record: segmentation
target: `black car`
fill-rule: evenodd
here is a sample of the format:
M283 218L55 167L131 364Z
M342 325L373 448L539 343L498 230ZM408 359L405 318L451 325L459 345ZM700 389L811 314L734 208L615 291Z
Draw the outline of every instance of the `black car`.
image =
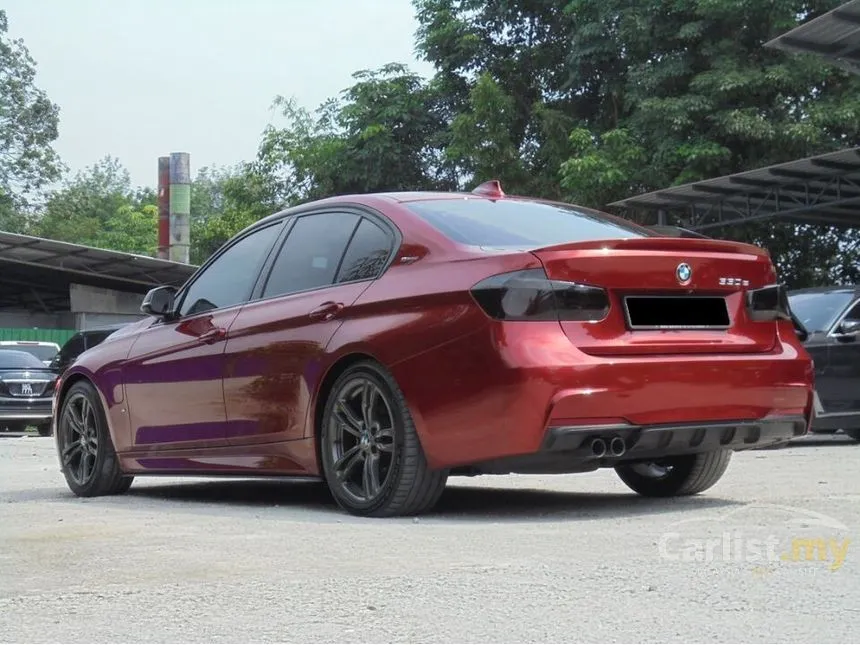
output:
M58 374L62 374L83 352L99 344L116 331L127 325L128 323L119 324L79 331L72 336L63 346L50 364L50 368Z
M804 343L815 363L815 417L812 428L812 432L833 432L840 429L852 438L860 442L860 286L839 286L796 290L788 293L791 310L809 334Z
M51 435L52 397L57 375L38 358L27 352L15 350L0 350L0 426L9 431L17 432L25 430L29 425L35 425L40 435L47 436Z

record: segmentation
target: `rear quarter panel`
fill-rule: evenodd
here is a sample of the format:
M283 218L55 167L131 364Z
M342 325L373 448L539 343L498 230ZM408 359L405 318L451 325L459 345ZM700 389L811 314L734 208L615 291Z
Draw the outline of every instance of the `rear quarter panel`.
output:
M382 277L373 283L351 307L344 322L330 341L324 373L328 373L338 361L349 355L366 354L378 361L392 372L411 409L418 433L423 439L426 433L421 406L417 405L418 399L427 400L426 392L442 379L450 386L451 379L463 378L456 365L446 358L439 361L432 372L419 373L401 366L412 358L423 354L432 358L433 352L462 338L488 328L491 322L468 293L474 284L493 274L525 268L539 268L541 263L531 254L501 255L466 254L459 256L425 257L413 264L404 264L396 261ZM306 426L306 437L314 434L313 411L325 402L320 400L317 386Z

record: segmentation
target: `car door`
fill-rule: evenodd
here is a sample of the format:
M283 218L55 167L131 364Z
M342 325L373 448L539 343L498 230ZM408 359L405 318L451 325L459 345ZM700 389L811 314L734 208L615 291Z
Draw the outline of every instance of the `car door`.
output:
M846 313L828 335L828 374L826 385L830 406L824 404L828 412L851 413L860 413L860 336L856 333L842 333L841 326L846 323L860 321L860 300L855 300ZM860 419L857 426L860 427Z
M226 351L228 365L224 383L230 441L238 446L303 438L306 415L311 395L323 373L321 361L327 345L353 304L384 267L396 244L396 231L382 219L347 211L328 211L297 216L259 291L259 299L245 306L234 323Z
M224 351L229 332L242 306L251 296L262 267L283 227L283 221L278 221L237 238L210 260L177 296L176 315L165 321L156 320L138 335L123 366L123 378L134 448L162 449L182 449L226 445L226 414L223 391Z

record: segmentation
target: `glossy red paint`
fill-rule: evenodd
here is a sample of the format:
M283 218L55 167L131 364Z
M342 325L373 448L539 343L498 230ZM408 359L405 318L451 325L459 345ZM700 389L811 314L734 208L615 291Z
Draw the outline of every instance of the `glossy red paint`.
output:
M366 281L336 286L325 290L300 293L287 298L276 298L250 303L244 307L232 327L225 351L224 391L227 413L227 435L229 443L237 446L276 442L289 442L306 438L307 415L312 393L317 389L326 367L327 346L342 322L336 314L339 308L350 307L368 286ZM308 325L309 313L319 310L319 315L314 316Z
M248 302L175 321L144 320L86 353L67 371L59 397L79 378L91 380L99 390L123 469L130 473L320 475L315 439L327 386L345 364L359 357L373 357L390 371L403 391L431 466L441 468L469 466L538 452L551 426L689 424L771 419L812 414L812 363L788 322L753 322L746 314L744 291L770 285L777 278L767 254L753 246L709 240L650 237L565 244L541 249L496 251L458 245L406 208L410 202L445 199L518 200L512 197L407 193L331 198L287 213L304 213L337 205L371 212L389 222L400 236L387 269L377 278ZM608 316L599 322L503 321L489 317L469 292L478 282L503 272L544 269L551 279L582 282L607 288L611 304ZM639 293L679 294L692 292L726 297L733 324L726 331L629 330L620 311L622 296ZM680 261L693 266L693 282L680 286L673 273ZM719 285L725 275L748 282L744 287Z

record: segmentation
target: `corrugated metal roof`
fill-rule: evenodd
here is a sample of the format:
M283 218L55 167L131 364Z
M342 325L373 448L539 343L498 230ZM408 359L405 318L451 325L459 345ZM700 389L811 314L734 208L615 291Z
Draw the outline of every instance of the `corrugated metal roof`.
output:
M153 287L167 284L182 285L198 267L145 256L101 249L36 237L0 232L0 272L5 276L13 272L20 275L50 272L57 276L57 282L72 282L136 292L141 292Z
M824 57L855 73L860 73L860 0L852 0L835 9L803 24L788 32L768 42L765 46L792 52L813 53Z
M698 230L744 221L781 217L801 223L828 224L840 226L860 227L860 147L858 147L669 188L627 198L608 205L614 208L677 211L688 213L691 221L688 227Z

